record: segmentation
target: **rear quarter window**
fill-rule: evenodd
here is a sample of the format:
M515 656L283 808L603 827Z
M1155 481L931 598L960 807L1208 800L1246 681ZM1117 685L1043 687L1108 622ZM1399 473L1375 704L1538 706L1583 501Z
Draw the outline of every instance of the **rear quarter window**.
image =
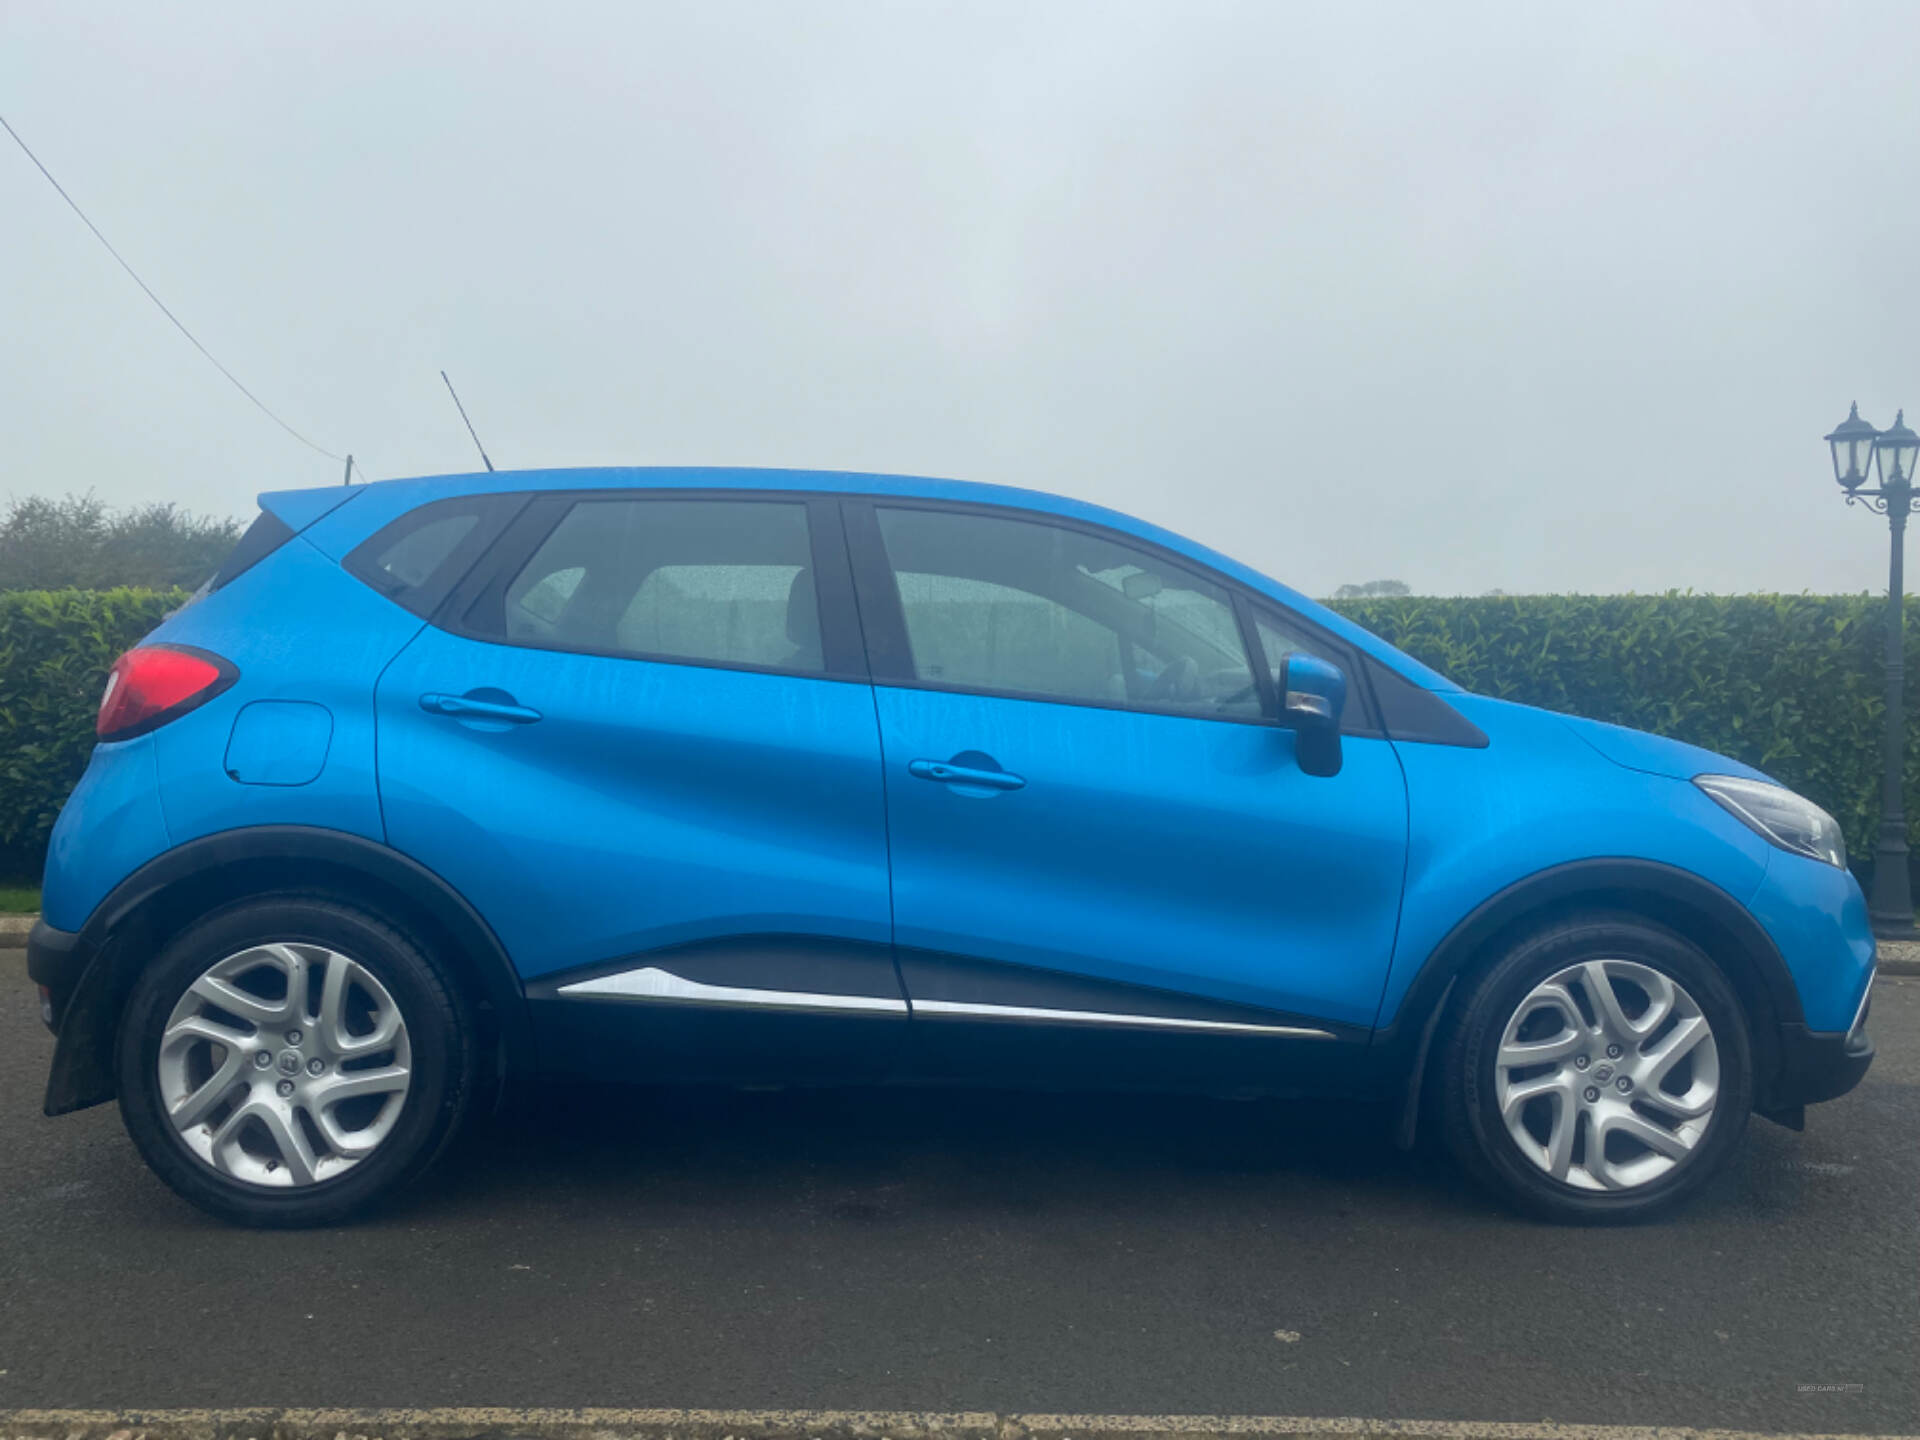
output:
M401 516L358 545L344 560L345 568L357 578L422 618L428 617L524 505L525 496L488 495L460 497L428 503Z
M390 587L415 588L426 584L477 525L480 517L471 510L442 515L407 530L368 557L368 565L378 578L377 583Z

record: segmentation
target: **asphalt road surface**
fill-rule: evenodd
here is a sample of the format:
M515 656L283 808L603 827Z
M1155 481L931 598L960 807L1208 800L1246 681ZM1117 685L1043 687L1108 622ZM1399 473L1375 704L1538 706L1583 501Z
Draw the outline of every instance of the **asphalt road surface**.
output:
M201 1217L145 1172L110 1106L50 1121L38 1113L50 1049L18 951L0 958L0 1407L581 1405L1304 1415L1710 1426L1782 1431L1920 1432L1920 980L1882 978L1873 1011L1880 1060L1858 1092L1815 1111L1801 1136L1756 1119L1739 1163L1678 1220L1629 1231L1568 1230L1513 1219L1436 1161L1396 1154L1371 1111L1242 1103L911 1092L709 1095L619 1090L542 1092L526 1118L485 1128L399 1206L358 1227L298 1235L235 1231Z

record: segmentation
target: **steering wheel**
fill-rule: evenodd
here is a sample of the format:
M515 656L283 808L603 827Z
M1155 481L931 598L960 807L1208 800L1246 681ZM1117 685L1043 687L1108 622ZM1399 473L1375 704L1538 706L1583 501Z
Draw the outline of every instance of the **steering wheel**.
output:
M1216 703L1224 708L1241 704L1256 697L1258 693L1257 683L1251 681L1232 692L1218 697ZM1224 680L1228 683L1243 672L1235 670L1224 670L1216 673L1213 678L1216 682Z
M1167 665L1153 681L1145 698L1151 701L1182 700L1197 698L1199 689L1199 667L1191 657L1182 656Z

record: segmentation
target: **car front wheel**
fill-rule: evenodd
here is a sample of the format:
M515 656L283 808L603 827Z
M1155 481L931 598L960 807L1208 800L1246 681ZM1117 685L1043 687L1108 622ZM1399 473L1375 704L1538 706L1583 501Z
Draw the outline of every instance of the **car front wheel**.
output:
M1631 917L1596 915L1572 920L1523 938L1472 984L1459 1007L1441 1055L1444 1131L1450 1147L1467 1169L1524 1209L1548 1219L1586 1223L1641 1220L1666 1211L1697 1191L1722 1167L1743 1135L1752 1101L1751 1049L1741 1003L1717 967L1698 948L1663 928Z
M422 948L380 919L325 898L271 895L222 909L178 935L137 980L123 1016L117 1059L120 1102L127 1129L150 1166L181 1195L217 1216L245 1225L298 1226L342 1221L384 1197L425 1169L456 1128L470 1092L473 1064L464 1009Z

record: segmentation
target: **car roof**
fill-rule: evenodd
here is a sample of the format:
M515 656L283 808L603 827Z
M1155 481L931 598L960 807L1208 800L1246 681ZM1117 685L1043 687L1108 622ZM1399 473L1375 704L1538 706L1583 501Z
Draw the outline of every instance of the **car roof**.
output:
M259 504L297 531L329 515L329 531L344 522L349 535L362 538L423 503L461 495L539 491L666 489L821 492L848 495L942 500L1003 507L1088 522L1149 542L1206 566L1300 613L1425 689L1458 693L1460 687L1325 606L1247 566L1194 541L1137 518L1090 503L1037 490L948 479L821 470L677 467L594 467L460 473L380 481L361 486L262 493Z

